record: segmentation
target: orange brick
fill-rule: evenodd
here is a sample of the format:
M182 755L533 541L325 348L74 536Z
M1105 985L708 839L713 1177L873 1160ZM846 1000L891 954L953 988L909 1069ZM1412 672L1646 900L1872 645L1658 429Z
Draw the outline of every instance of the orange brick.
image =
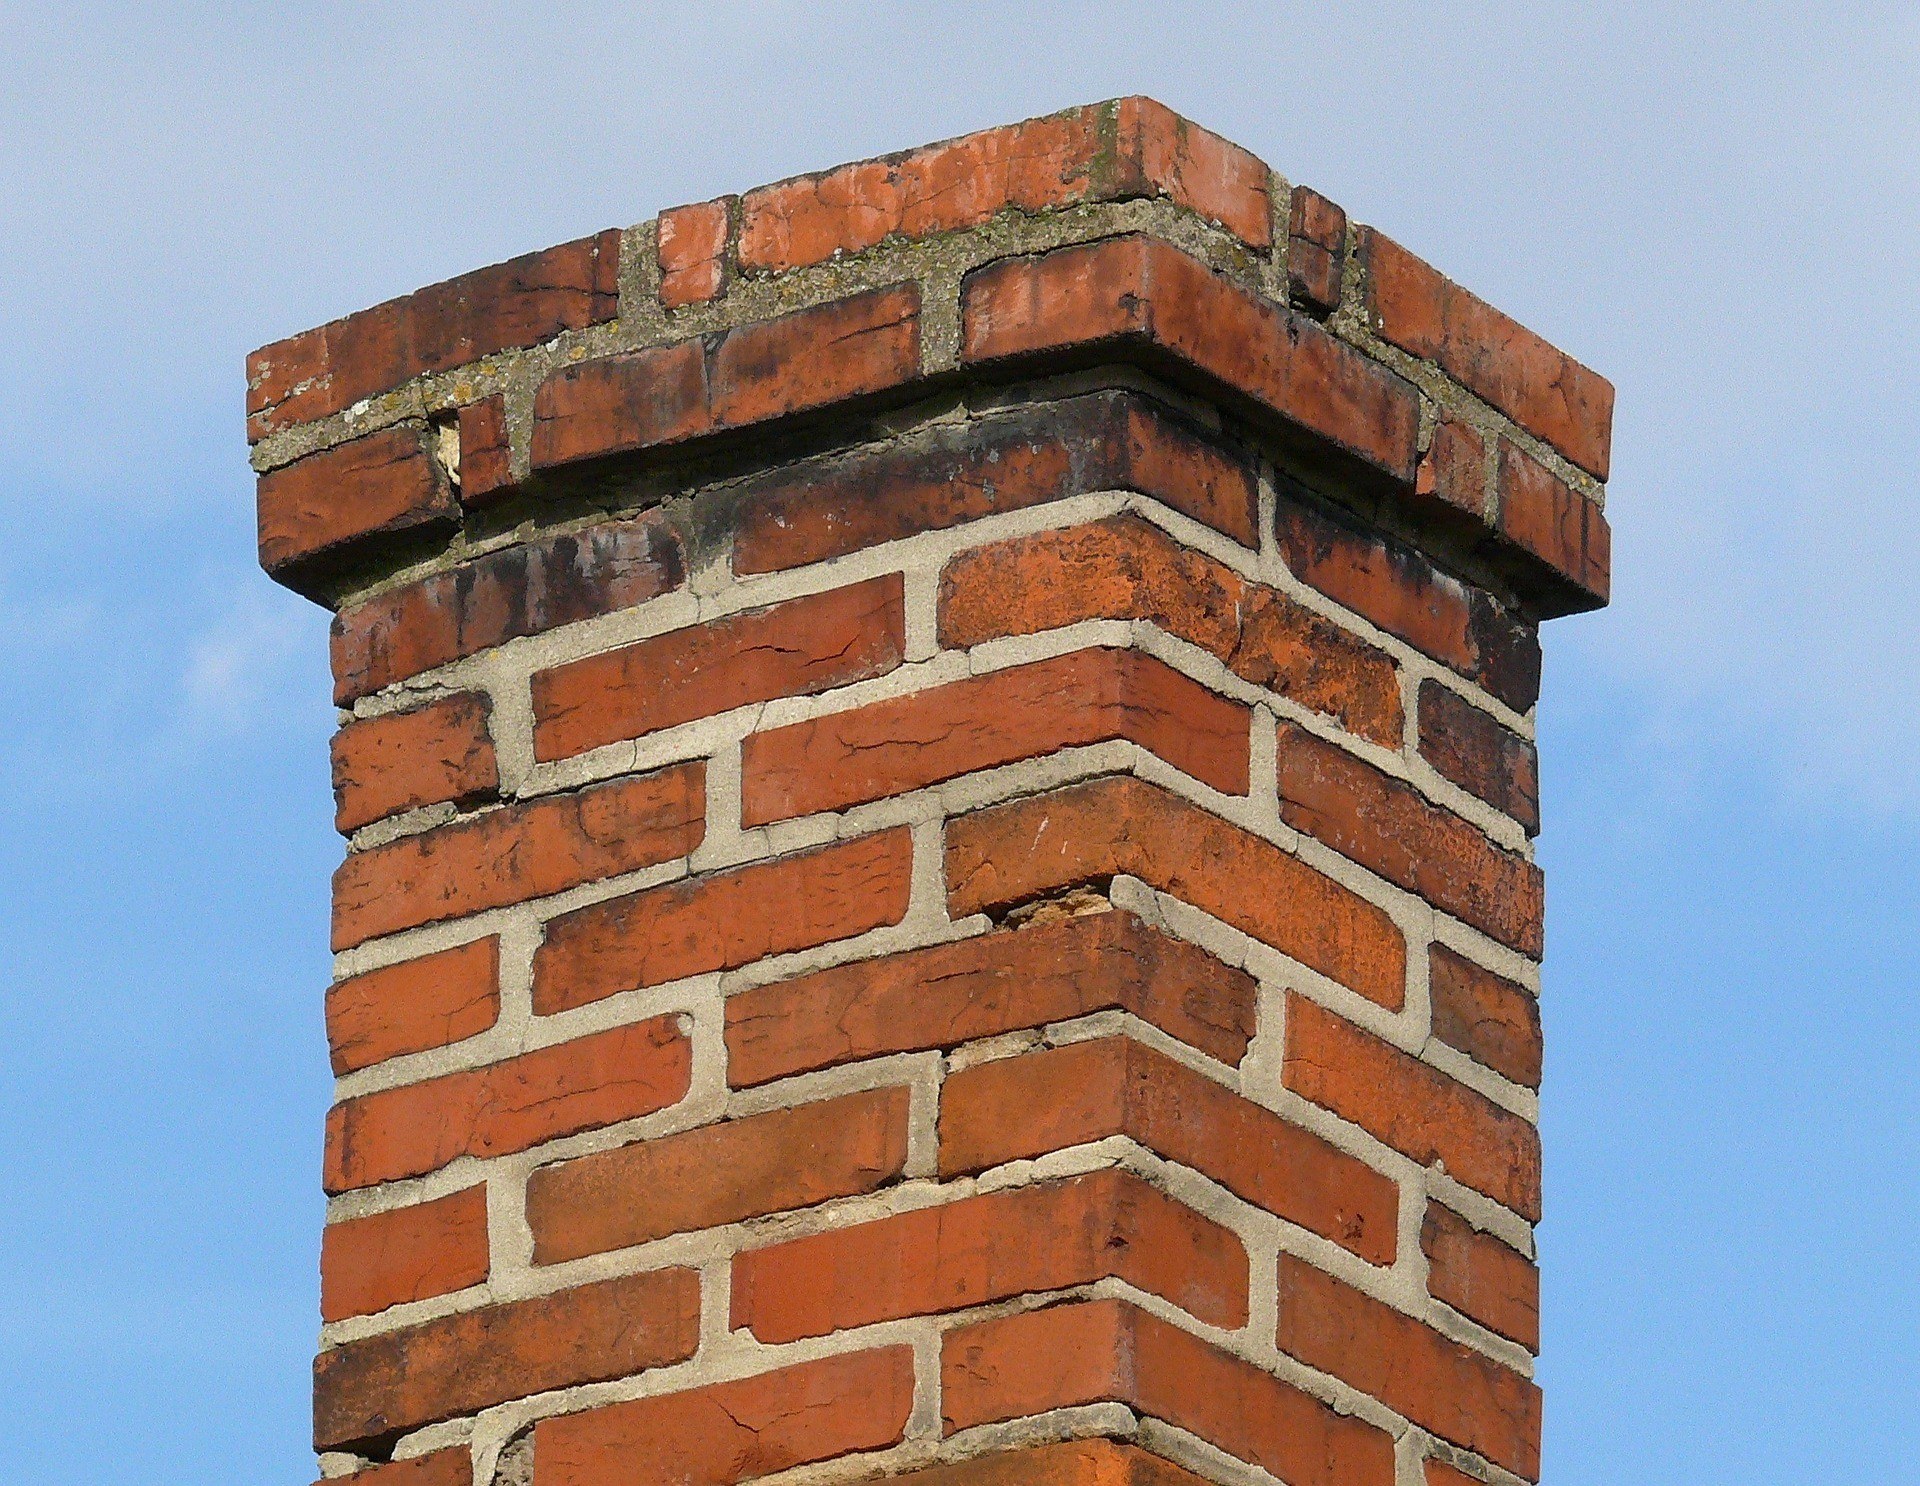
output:
M643 1243L671 1234L698 1230L878 1189L901 1176L907 1149L908 1090L898 1087L867 1091L643 1141L538 1169L528 1181L527 1210L537 1264L548 1264Z
M1238 1064L1254 1031L1256 988L1251 978L1119 911L996 931L952 943L844 965L737 993L726 1001L726 1031L730 1083L739 1087L864 1058L937 1048L1106 1010L1123 1009L1223 1061Z
M457 427L459 453L458 474L460 502L467 508L480 508L493 503L512 485L511 452L503 395L497 394L459 408Z
M1470 518L1467 525L1477 536L1481 527L1492 524L1496 513L1490 470L1491 445L1476 427L1445 413L1438 420L1430 444L1416 474L1415 493L1429 502L1427 509L1435 514Z
M313 1486L328 1486L332 1482L345 1482L352 1486L472 1486L472 1463L470 1446L463 1444L408 1459L368 1466L342 1477L331 1477Z
M382 935L554 894L584 882L630 872L689 854L704 837L704 762L693 762L556 796L527 801L350 854L334 875L333 948L338 951Z
M497 1022L499 1007L499 950L497 937L489 937L338 981L327 991L325 1016L334 1074L344 1074L400 1055L448 1045L487 1030Z
M665 634L534 674L532 681L536 758L545 762L751 704L785 696L811 694L889 671L900 663L904 646L903 580L898 573Z
M950 1177L1121 1134L1211 1178L1243 1199L1334 1241L1378 1265L1394 1259L1399 1196L1395 1182L1321 1139L1152 1049L1118 1036L979 1064L947 1076L941 1091L939 1126L940 1171Z
M622 992L710 971L733 968L899 922L906 912L911 889L912 847L908 830L897 828L791 856L673 883L597 903L551 920L533 962L533 1003L542 1016Z
M489 729L490 703L482 693L462 693L412 710L350 721L333 736L331 753L337 829L345 833L397 812L445 802L471 802L493 797L498 791L497 767Z
M1404 1004L1405 942L1386 913L1274 846L1154 786L1126 776L1092 781L963 816L947 825L946 863L950 910L955 917L1010 906L1062 887L1130 874L1215 916L1386 1007Z
M1342 208L1308 187L1294 187L1289 202L1289 222L1286 258L1289 301L1324 315L1339 304L1346 253L1347 217Z
M1281 723L1278 730L1278 781L1282 819L1396 885L1419 896L1521 952L1537 958L1543 949L1543 876L1533 862L1495 846L1476 826L1424 799L1417 790L1293 724Z
M913 1349L899 1346L824 1358L751 1377L544 1419L536 1425L533 1452L539 1486L724 1486L854 1452L883 1449L901 1439L914 1402Z
M1201 1486L1203 1478L1133 1445L1099 1437L1004 1450L892 1477L901 1486L1031 1486Z
M948 562L942 576L939 625L942 646L958 649L1005 635L1036 633L1091 619L1145 620L1209 652L1242 678L1338 720L1351 731L1395 750L1403 743L1404 725L1396 667L1381 651L1272 588L1246 582L1224 565L1175 541L1157 527L1134 516L1120 516L1086 525L1020 537L963 552Z
M1302 997L1291 995L1287 999L1284 1086L1357 1125L1388 1146L1422 1165L1444 1164L1447 1174L1535 1222L1541 1217L1539 1134L1533 1125L1429 1065L1372 1036Z
M1423 1323L1328 1276L1292 1255L1280 1258L1278 1347L1311 1366L1333 1374L1421 1426L1530 1480L1538 1480L1541 1409L1540 1392L1532 1382L1474 1349L1450 1340Z
M1247 1257L1237 1237L1129 1174L1108 1170L1066 1181L975 1196L740 1253L733 1262L732 1326L750 1328L761 1342L779 1343L902 1317L958 1310L1032 1291L1047 1291L1116 1277L1170 1301L1211 1324L1232 1328L1246 1322Z
M314 1449L367 1451L414 1429L557 1388L617 1378L690 1358L699 1342L699 1279L691 1269L667 1269L602 1281L540 1297L486 1307L349 1342L321 1353L314 1362Z
M321 1255L321 1312L326 1322L375 1313L397 1304L449 1293L484 1282L490 1269L486 1187L482 1183L430 1201L327 1225L323 1231Z
M1555 604L1555 613L1584 611L1605 606L1610 596L1610 528L1600 507L1584 495L1571 489L1548 469L1504 439L1498 451L1499 531L1518 547L1542 561L1561 582L1551 586L1564 590Z
M664 211L658 219L657 246L660 277L658 296L664 307L673 308L710 301L722 295L728 233L730 197Z
M1440 774L1517 821L1530 835L1537 834L1540 825L1537 757L1533 745L1440 683L1428 678L1422 682L1418 698L1419 751Z
M1428 1286L1433 1297L1535 1353L1539 1351L1539 1281L1536 1266L1519 1252L1437 1202L1428 1201L1420 1242L1429 1265Z
M1614 392L1610 383L1453 282L1379 232L1363 228L1359 251L1368 276L1371 320L1379 335L1417 356L1435 360L1449 374L1583 468L1604 480L1608 473Z
M1150 97L1121 98L1116 105L1117 194L1163 195L1225 227L1253 248L1265 248L1273 241L1268 166L1245 149L1183 118Z
M1419 398L1411 385L1308 319L1257 297L1165 242L1143 237L1120 237L988 265L969 274L962 285L963 358L969 365L1046 353L1067 354L1097 344L1108 359L1124 347L1151 363L1203 375L1406 484L1415 472Z
M1434 1457L1429 1457L1423 1461L1423 1477L1425 1486L1485 1486L1479 1478L1469 1475Z
M424 427L406 423L311 454L260 476L257 483L258 540L261 565L276 578L300 575L318 564L353 560L375 536L406 531L421 535L451 531L460 511L445 476L429 450Z
M486 1157L512 1153L569 1134L642 1116L677 1102L688 1090L691 1067L689 1044L669 1015L529 1052L504 1061L348 1099L328 1111L324 1187L333 1193L429 1173L463 1156Z
M1113 1401L1197 1435L1213 1446L1294 1486L1389 1486L1395 1477L1392 1437L1125 1301L1100 1300L1056 1306L954 1329L942 1339L942 1402L946 1432L1071 1406Z
M1219 696L1153 658L1130 650L1096 649L1075 652L754 734L743 745L743 823L749 826L849 806L925 787L972 772L1111 739L1127 739L1224 793L1245 794L1248 789L1250 709Z
M1433 1033L1441 1041L1519 1084L1538 1089L1542 1071L1542 1040L1539 1001L1524 988L1481 967L1437 942L1431 947L1429 966Z

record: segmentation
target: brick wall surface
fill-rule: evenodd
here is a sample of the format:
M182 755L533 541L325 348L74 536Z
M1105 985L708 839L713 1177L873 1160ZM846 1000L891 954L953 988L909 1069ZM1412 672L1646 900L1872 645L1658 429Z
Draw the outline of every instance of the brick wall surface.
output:
M1533 718L1541 619L1605 602L1608 385L1338 208L1151 101L1130 98L719 199L477 273L264 349L248 365L263 563L335 610L335 801L349 852L335 880L321 1350L314 1370L321 1473L386 1486L846 1481L1383 1486L1538 1478L1537 1290L1540 884Z

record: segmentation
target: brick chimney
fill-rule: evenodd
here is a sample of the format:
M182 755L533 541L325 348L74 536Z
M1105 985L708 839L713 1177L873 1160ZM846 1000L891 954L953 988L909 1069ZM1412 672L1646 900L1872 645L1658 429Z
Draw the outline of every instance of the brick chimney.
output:
M323 1475L369 1486L706 1486L902 1477L920 1486L1441 1486L1539 1477L1541 1410L1535 1383L1541 876L1533 861L1538 621L1606 602L1610 385L1324 198L1148 99L1121 99L711 201L475 272L267 347L250 359L248 405L266 570L334 611L334 795L348 853L334 880L321 1330L313 1427Z

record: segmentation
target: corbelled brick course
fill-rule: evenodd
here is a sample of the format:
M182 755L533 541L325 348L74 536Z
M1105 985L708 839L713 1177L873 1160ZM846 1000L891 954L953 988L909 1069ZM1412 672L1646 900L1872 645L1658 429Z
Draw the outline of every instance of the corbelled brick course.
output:
M897 1478L918 1486L1438 1486L1538 1475L1539 961L1544 945L1534 730L1541 620L1606 602L1609 386L1323 197L1149 99L1121 99L691 205L426 290L256 352L247 399L267 571L333 608L336 820L348 849L335 881L322 1287L314 1434L324 1476L379 1486L730 1486L797 1469L818 1486Z

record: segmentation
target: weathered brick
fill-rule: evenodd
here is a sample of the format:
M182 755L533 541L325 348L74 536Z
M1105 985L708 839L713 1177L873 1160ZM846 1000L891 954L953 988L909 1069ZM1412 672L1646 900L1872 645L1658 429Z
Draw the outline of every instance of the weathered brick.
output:
M1416 472L1415 494L1428 503L1428 509L1467 518L1475 529L1494 523L1496 511L1490 461L1493 446L1478 428L1454 416L1443 414L1438 421L1428 448Z
M264 347L248 356L248 436L255 441L274 431L340 411L365 398L391 390L419 374L449 370L500 351L536 344L566 331L609 321L617 314L620 231L611 230L484 268Z
M730 1082L737 1087L869 1057L941 1047L1110 1009L1123 1009L1223 1061L1238 1064L1254 1030L1256 988L1251 978L1121 912L1107 912L993 932L956 942L848 964L738 993L726 1001L726 1032Z
M1428 1287L1433 1297L1534 1352L1539 1351L1539 1281L1536 1266L1522 1254L1439 1203L1429 1201L1423 1222L1420 1245L1428 1262Z
M1237 1237L1129 1174L1110 1169L1070 1180L965 1198L740 1253L733 1262L732 1324L749 1328L762 1342L779 1343L890 1319L958 1310L1031 1291L1048 1291L1115 1277L1168 1300L1209 1323L1229 1328L1245 1324L1248 1258Z
M1108 391L934 426L902 442L820 458L755 478L743 490L733 552L734 572L744 574L784 569L869 548L921 532L1094 491L1129 490L1148 495L1250 547L1257 542L1257 487L1251 463L1135 393Z
M1537 755L1533 744L1439 682L1429 679L1422 681L1418 699L1419 751L1440 774L1517 821L1531 837L1540 827Z
M533 1455L538 1486L725 1486L854 1452L883 1449L901 1439L914 1402L913 1349L897 1346L822 1358L755 1376L544 1419L535 1428Z
M1379 335L1417 356L1436 361L1450 375L1593 475L1607 478L1614 393L1610 383L1442 275L1384 235L1364 228L1359 238L1361 259L1367 273L1371 321Z
M392 814L437 803L481 801L498 794L498 772L489 728L490 702L483 693L457 694L412 710L350 721L335 734L331 746L332 779L336 806L336 828L345 834Z
M350 854L334 875L333 948L337 951L381 935L549 895L584 882L629 872L689 854L704 836L704 760L586 788L569 794L526 801Z
M497 936L488 937L337 981L326 991L325 1016L333 1072L338 1076L397 1056L455 1043L493 1027L499 1013L499 944Z
M991 264L968 275L962 287L963 359L971 365L1046 353L1072 355L1098 347L1107 358L1123 350L1204 377L1406 483L1415 471L1419 402L1414 387L1307 318L1260 299L1163 241L1141 237L1120 237Z
M1325 714L1367 739L1398 750L1405 730L1395 663L1376 648L1272 588L1247 582L1209 556L1181 545L1156 526L1127 514L1087 525L1015 538L962 552L949 561L941 578L939 627L942 646L965 647L1008 634L1030 634L1095 618L1146 620L1212 654L1242 678Z
M1535 959L1542 950L1544 901L1541 871L1534 864L1493 844L1478 827L1424 799L1417 790L1292 723L1278 725L1278 782L1282 819L1368 869Z
M527 1213L537 1264L549 1264L644 1243L674 1233L689 1232L875 1190L901 1175L906 1155L909 1090L893 1086L742 1118L584 1156L534 1171L527 1187Z
M1528 990L1479 966L1437 942L1430 947L1429 971L1433 1034L1443 1042L1510 1079L1531 1088L1539 1087L1542 1070L1542 1035L1539 1002Z
M1605 606L1610 597L1610 528L1600 508L1509 441L1501 440L1498 449L1497 472L1500 533L1519 548L1539 559L1564 583L1566 591L1553 604L1553 613L1577 612Z
M905 646L903 582L899 574L888 575L657 636L635 644L535 673L532 682L536 757L542 761L561 758L743 706L784 696L810 694L890 671L900 663Z
M482 1183L433 1200L326 1225L321 1248L321 1313L326 1322L378 1312L391 1306L456 1291L486 1281L490 1270L486 1187Z
M1539 696L1540 654L1536 628L1508 611L1490 593L1445 574L1423 555L1379 532L1358 530L1283 494L1276 511L1276 534L1281 556L1295 576L1379 627L1476 682L1517 712L1529 711Z
M259 476L257 486L259 560L269 574L300 586L304 572L319 563L351 560L365 550L370 539L402 532L423 538L452 531L459 518L459 505L430 447L426 430L419 424L402 424L314 453Z
M893 389L917 378L920 370L919 287L912 283L868 292L696 340L582 362L556 371L538 390L535 401L531 464L537 470L620 452L653 448Z
M1387 913L1266 841L1143 781L1124 776L1092 781L959 817L947 826L946 863L950 911L956 916L1011 906L1058 888L1130 874L1207 912L1383 1005L1396 1009L1404 1002L1405 943Z
M570 1134L642 1116L676 1103L690 1087L691 1055L688 1040L670 1015L593 1034L486 1065L351 1098L328 1111L323 1185L333 1193L426 1174L464 1156L487 1157L509 1154Z
M470 1446L462 1444L408 1459L366 1466L347 1475L327 1478L313 1486L329 1486L336 1482L344 1482L351 1486L472 1486L472 1463Z
M711 971L729 969L899 922L908 909L913 850L907 829L897 828L726 872L689 879L594 904L551 920L533 963L533 1003L537 1013L548 1014L593 1002L621 992Z
M1422 1166L1442 1165L1449 1176L1537 1223L1541 1214L1539 1135L1534 1126L1434 1067L1381 1041L1298 994L1287 997L1283 1086L1354 1124Z
M1033 1486L1201 1486L1202 1478L1135 1445L1102 1438L1089 1438L1010 1449L910 1472L891 1478L903 1486Z
M343 608L333 623L332 652L336 704L343 706L394 683L515 639L639 604L682 586L687 573L680 542L660 511L470 558L456 571L436 574Z
M1435 1457L1429 1457L1422 1462L1424 1486L1485 1486L1483 1481L1458 1469Z
M473 509L491 505L512 483L510 440L503 395L496 394L460 408L457 417L459 498L463 506Z
M661 304L670 309L713 300L722 296L731 198L718 199L663 211L657 222L657 248L660 279L658 294Z
M1249 151L1185 119L1151 98L1137 96L1118 99L1115 109L1114 185L1103 196L1162 195L1227 228L1252 248L1266 248L1272 241L1268 167Z
M1295 1256L1283 1254L1280 1259L1277 1346L1311 1366L1333 1374L1424 1428L1531 1480L1538 1480L1541 1410L1540 1391L1527 1379L1474 1349L1446 1338L1427 1325L1327 1275Z
M315 1450L364 1450L426 1425L557 1388L612 1379L687 1359L698 1345L699 1279L691 1269L667 1269L602 1281L539 1297L465 1312L341 1345L321 1353L314 1363Z
M1137 651L1100 648L1073 652L750 735L743 744L743 823L751 826L902 794L966 774L1101 741L1127 739L1221 792L1244 795L1248 788L1251 711Z
M1300 1389L1123 1300L1099 1300L1054 1306L962 1327L945 1333L942 1348L942 1405L946 1432L1073 1406L1114 1400L1182 1429L1293 1486L1390 1486L1394 1478L1394 1444L1388 1433L1333 1409Z
M939 1158L943 1177L964 1174L1117 1135L1127 1136L1160 1155L1202 1172L1241 1198L1340 1244L1375 1264L1392 1263L1400 1194L1393 1181L1311 1133L1129 1038L1107 1038L979 1064L949 1075L941 1090Z
M1347 216L1342 208L1308 187L1294 187L1289 202L1289 221L1286 260L1289 301L1324 314L1339 304L1346 253Z

